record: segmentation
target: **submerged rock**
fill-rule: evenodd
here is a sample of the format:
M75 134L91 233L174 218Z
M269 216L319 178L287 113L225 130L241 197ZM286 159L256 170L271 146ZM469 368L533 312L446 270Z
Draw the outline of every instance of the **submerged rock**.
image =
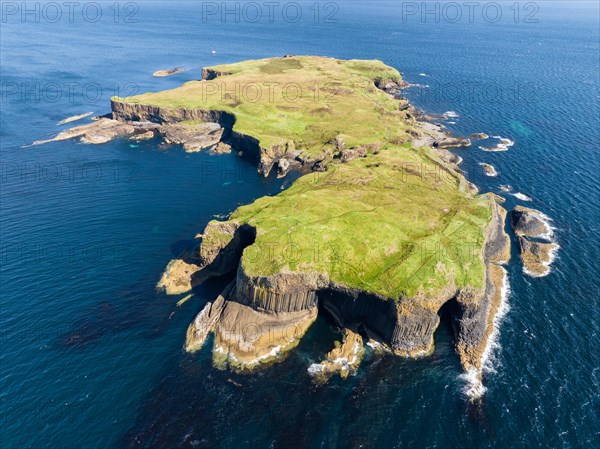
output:
M186 71L184 68L180 67L175 67L175 68L163 70L155 71L152 76L159 77L165 77L169 76Z
M471 135L471 139L476 140L485 140L489 138L490 137L488 134L482 133L475 133Z
M58 122L57 125L61 125L73 122L84 118L89 116L93 114L93 112L88 112L81 114L77 115L66 118Z

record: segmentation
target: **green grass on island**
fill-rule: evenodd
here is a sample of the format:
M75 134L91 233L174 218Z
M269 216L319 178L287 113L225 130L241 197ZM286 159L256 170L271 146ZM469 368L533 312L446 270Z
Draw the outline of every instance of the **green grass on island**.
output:
M296 148L308 153L321 153L330 140L340 135L349 147L377 141L384 142L404 142L408 141L405 113L398 110L398 102L376 87L373 79L402 81L398 71L376 60L370 61L355 60L343 61L325 57L307 56L247 61L234 64L210 67L214 71L226 74L209 81L192 81L174 89L116 100L172 108L196 108L208 110L221 110L233 113L236 118L235 131L258 138L263 149L293 141Z
M440 292L468 286L480 289L483 285L485 269L482 254L485 226L492 217L488 197L473 198L459 189L459 180L435 165L425 150L416 151L405 148L395 148L375 155L334 166L324 173L314 173L301 177L287 190L274 197L264 197L235 211L229 220L250 224L258 230L255 243L245 249L242 260L245 271L249 276L266 276L281 272L315 272L327 274L331 281L395 299L403 297L418 298L437 298Z
M399 72L378 61L343 61L319 57L292 57L243 62L210 68L222 74L212 81L192 81L176 89L128 98L128 102L172 108L182 107L230 111L236 118L234 130L258 138L262 148L291 140L299 151L319 153L332 146L331 140L340 136L348 148L371 145L368 156L343 163L332 153L333 163L326 171L303 175L288 189L276 196L262 198L235 211L229 220L253 225L257 231L256 242L244 250L242 261L245 272L251 276L267 276L282 272L323 273L334 283L394 298L419 298L425 304L462 287L483 288L485 276L483 253L485 229L491 218L490 199L483 196L475 197L464 188L464 178L441 161L433 149L412 147L410 133L418 132L416 123L399 110L399 102L375 86L374 80L401 80ZM237 82L242 93L247 86L275 84L274 95L251 101L249 95L206 94L206 83L216 83L217 89L233 89ZM302 95L294 101L276 92L287 84ZM204 235L204 244L220 241L218 236Z

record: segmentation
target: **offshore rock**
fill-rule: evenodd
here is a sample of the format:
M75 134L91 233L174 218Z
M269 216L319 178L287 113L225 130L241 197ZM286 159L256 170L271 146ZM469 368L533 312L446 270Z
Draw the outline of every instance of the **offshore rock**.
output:
M343 339L341 343L336 341L334 349L327 353L326 358L320 363L311 365L308 370L316 382L320 384L328 381L333 375L338 374L344 379L357 370L362 360L364 353L363 339L360 335L348 329L343 329Z
M519 239L519 247L524 267L525 273L535 277L543 277L550 273L550 266L555 257L555 254L559 247L558 244L551 242L539 242L531 241L525 237L521 236Z
M455 148L466 147L471 146L471 139L461 138L447 137L442 139L434 141L433 146L437 148Z
M537 210L521 206L516 206L511 213L511 223L514 231L517 236L522 236L538 238L544 238L549 239L553 236L553 232L549 224L549 217Z

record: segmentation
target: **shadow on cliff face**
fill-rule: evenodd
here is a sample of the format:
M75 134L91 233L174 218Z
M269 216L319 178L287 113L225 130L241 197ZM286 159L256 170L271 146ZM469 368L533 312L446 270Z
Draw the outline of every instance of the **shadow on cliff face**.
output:
M438 313L440 317L440 325L447 326L450 331L453 340L453 344L457 343L456 342L457 322L457 317L460 311L459 303L456 298L452 298L442 305ZM458 355L457 358L458 361Z
M191 286L200 286L208 279L215 277L221 277L237 271L242 255L243 250L254 243L256 238L256 228L247 224L243 224L236 228L230 242L222 248L217 248L216 256L212 250L206 250L205 253L196 250L189 259L189 263L200 263L203 268L191 275Z

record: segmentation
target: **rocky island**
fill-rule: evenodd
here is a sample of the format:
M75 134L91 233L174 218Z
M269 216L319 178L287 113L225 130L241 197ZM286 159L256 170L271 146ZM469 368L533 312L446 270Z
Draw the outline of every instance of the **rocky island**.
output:
M209 278L234 273L234 279L214 301L210 301L188 327L185 350L198 351L212 332L214 364L247 371L279 360L300 341L319 313L329 314L344 331L344 339L315 369L326 378L336 371L345 376L358 368L366 341L401 356L420 357L432 353L442 308L451 315L457 353L463 368L479 380L495 318L507 289L506 263L510 260L510 240L505 230L507 212L498 204L505 199L493 194L480 194L459 169L460 158L447 150L471 145L470 139L451 137L402 98L401 90L407 86L398 71L378 61L348 60L309 56L290 56L204 68L201 79L171 90L112 100L112 115L62 133L56 139L79 137L89 143L101 143L115 137L142 139L162 136L164 142L183 145L186 151L241 152L254 158L260 173L284 176L292 169L304 172L288 189L236 209L225 221L210 221L191 248L168 265L157 286L169 294L186 294Z
M235 279L215 301L210 301L188 328L186 350L200 349L209 333L214 333L213 351L215 363L243 371L278 360L299 341L320 312L329 313L351 336L351 344L341 344L339 352L350 352L365 339L375 340L402 356L423 356L433 351L434 333L440 322L440 310L446 303L454 316L457 350L464 369L481 372L482 359L500 301L506 274L501 265L509 260L509 239L504 230L506 213L490 195L479 195L455 164L458 158L444 148L468 145L468 139L454 139L418 122L419 113L398 94L403 85L400 73L378 61L339 60L319 57L285 57L206 68L201 81L193 81L175 89L113 101L113 119L123 122L149 122L167 125L203 122L217 123L223 128L222 141L255 156L259 170L266 175L275 168L280 176L295 168L308 172L277 196L262 198L235 211L227 221L210 221L196 247L170 263L158 285L168 293L182 294L209 278L235 272ZM329 371L340 357L334 351L322 365ZM347 363L337 363L343 373L353 368L350 353ZM269 84L272 90L258 94L249 90ZM413 141L432 144L414 146Z

